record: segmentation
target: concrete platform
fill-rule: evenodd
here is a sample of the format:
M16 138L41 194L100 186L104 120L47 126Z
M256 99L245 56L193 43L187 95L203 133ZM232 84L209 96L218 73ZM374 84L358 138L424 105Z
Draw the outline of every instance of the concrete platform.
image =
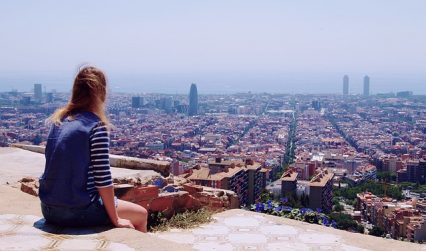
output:
M233 209L214 215L215 222L194 229L186 230L175 229L167 232L152 234L162 239L174 242L178 244L189 244L196 250L204 251L217 250L233 250L237 251L242 250L282 251L295 250L305 251L306 250L340 250L351 251L374 250L384 250L388 251L393 250L426 250L426 245L423 245L387 239L339 230L331 228L278 217L237 209Z
M0 250L115 250L119 251L136 250L175 250L179 251L192 250L191 245L179 244L164 240L149 234L144 234L134 230L128 229L90 228L61 228L44 224L44 220L41 214L39 198L26 194L15 188L3 185L0 185Z
M45 162L44 155L16 148L0 148L0 250L172 250L193 250L189 245L179 245L175 243L163 240L151 235L128 229L107 229L103 228L93 229L73 229L59 228L45 225L41 212L39 199L20 191L20 185L18 181L25 176L39 177L43 173ZM146 177L159 174L153 171L143 171L118 168L112 168L113 177L135 176Z

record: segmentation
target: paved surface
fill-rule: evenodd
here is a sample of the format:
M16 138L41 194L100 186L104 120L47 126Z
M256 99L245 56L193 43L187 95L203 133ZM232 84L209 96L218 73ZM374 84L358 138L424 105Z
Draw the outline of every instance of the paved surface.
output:
M215 215L215 222L190 230L180 230L176 229L168 232L158 233L153 234L165 240L171 241L182 244L190 244L195 250L209 251L218 250L222 251L233 250L237 251L248 250L288 251L293 250L341 250L350 251L373 250L426 250L426 246L406 242L402 242L342 231L330 228L262 214L237 209L228 211Z
M0 147L0 250L105 250L134 250L183 251L192 250L191 246L183 244L178 244L164 240L154 236L129 229L92 229L84 228L76 229L56 228L52 226L45 225L41 212L39 199L35 197L20 191L19 180L26 176L39 176L44 168L44 155L20 149ZM114 177L140 174L140 171L117 168L113 168L112 173ZM142 171L142 175L151 175L156 172Z
M22 178L26 176L37 177L41 176L43 172L45 164L45 158L43 154L41 154L17 148L0 147L0 164L7 163L7 168L1 168L0 173L0 184L4 184L17 185L18 181ZM111 169L113 177L125 177L129 176L142 177L140 178L147 177L158 175L155 171L145 170L135 170L120 168L116 168L112 167Z
M57 250L55 249L64 250L111 250L124 251L135 250L127 245L113 242L110 241L95 232L97 230L83 231L60 229L50 226L44 224L44 220L40 220L40 217L31 215L22 215L7 214L3 215L0 215L0 250L44 250L48 249Z
M164 240L149 234L144 234L134 230L128 229L84 228L60 228L43 224L45 223L41 214L39 198L24 193L17 189L9 186L0 185L0 250L89 250L134 250L183 251L192 250L191 246L183 244L178 244Z

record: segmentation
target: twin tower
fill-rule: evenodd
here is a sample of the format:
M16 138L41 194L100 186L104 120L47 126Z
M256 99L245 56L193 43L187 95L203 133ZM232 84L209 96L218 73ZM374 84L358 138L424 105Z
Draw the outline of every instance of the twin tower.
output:
M369 96L370 94L370 80L369 76L365 76L363 82L364 82L363 89L363 95L365 96ZM349 77L346 75L344 75L343 80L343 95L349 95Z

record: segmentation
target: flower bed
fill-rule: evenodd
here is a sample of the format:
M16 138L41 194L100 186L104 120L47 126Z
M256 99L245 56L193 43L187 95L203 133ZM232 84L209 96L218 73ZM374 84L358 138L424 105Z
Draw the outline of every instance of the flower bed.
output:
M259 202L255 204L251 205L250 210L253 211L286 218L317 224L330 227L337 228L337 223L333 220L332 220L319 209L314 210L310 208L293 208L286 205L287 201L287 198L282 198L280 202L269 200L264 203L263 202Z

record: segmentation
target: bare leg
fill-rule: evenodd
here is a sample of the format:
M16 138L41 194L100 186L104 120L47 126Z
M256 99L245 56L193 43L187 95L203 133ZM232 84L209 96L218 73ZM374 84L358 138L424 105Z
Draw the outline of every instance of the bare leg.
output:
M148 215L147 210L143 207L139 205L127 201L119 200L118 201L117 212L119 217L122 218L130 220L134 226L136 230L143 232L147 232L147 219Z

